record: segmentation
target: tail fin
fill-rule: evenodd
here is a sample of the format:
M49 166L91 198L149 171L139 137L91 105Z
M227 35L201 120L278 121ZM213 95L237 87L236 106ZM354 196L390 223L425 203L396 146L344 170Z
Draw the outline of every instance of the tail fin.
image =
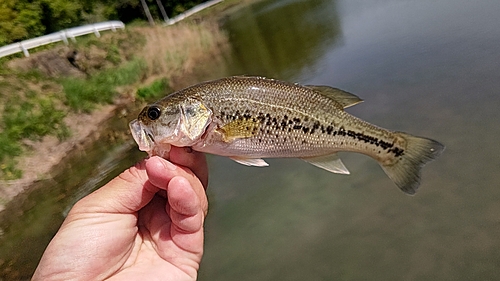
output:
M445 148L445 146L438 142L430 139L418 137L403 133L400 134L407 140L407 145L405 153L399 161L392 165L382 165L382 167L385 172L394 183L404 192L411 195L415 193L420 184L421 169L426 163L435 159L442 153Z

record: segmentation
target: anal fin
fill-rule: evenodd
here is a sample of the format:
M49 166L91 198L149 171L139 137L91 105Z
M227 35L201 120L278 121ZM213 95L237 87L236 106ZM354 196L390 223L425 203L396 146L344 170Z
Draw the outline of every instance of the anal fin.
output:
M228 157L236 162L247 166L251 166L264 167L269 166L269 164L262 159L258 158L253 158L235 157Z
M333 173L344 174L350 174L350 173L336 153L316 157L300 158L303 160L309 163L318 167L326 170Z

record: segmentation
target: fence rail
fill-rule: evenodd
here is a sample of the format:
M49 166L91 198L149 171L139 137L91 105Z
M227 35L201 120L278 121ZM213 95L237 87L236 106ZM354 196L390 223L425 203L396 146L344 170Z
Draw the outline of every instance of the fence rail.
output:
M200 11L204 9L219 3L223 1L224 0L211 0L198 5L190 9L185 12L180 14L173 18L166 21L166 25L171 25L176 23Z
M98 37L100 37L100 31L111 30L115 32L117 28L124 29L125 27L124 23L120 21L109 21L105 22L97 23L67 29L57 32L35 38L30 39L0 47L0 58L6 56L20 52L23 52L26 57L30 57L28 50L34 48L44 45L61 41L68 45L68 39L75 41L75 37L93 33Z

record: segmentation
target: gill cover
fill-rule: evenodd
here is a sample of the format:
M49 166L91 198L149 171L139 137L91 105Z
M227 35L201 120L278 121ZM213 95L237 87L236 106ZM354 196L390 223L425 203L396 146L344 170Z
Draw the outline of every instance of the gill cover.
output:
M193 99L189 99L180 106L181 112L180 128L181 138L177 145L182 146L189 146L197 142L204 133L211 121L212 111L208 108L201 102L197 100Z

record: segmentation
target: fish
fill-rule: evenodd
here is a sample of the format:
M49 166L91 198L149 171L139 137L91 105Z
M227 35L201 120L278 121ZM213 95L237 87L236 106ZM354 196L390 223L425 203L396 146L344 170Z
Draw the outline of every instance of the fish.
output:
M264 158L299 158L327 171L340 174L350 174L337 153L343 151L365 154L376 160L391 180L404 192L411 195L415 193L420 184L422 167L428 162L437 158L443 151L446 146L434 140L401 132L384 129L362 120L346 112L345 108L363 102L358 96L342 90L328 86L303 85L258 76L233 76L200 83L175 92L143 108L136 119L129 123L130 130L140 150L145 151L150 155L167 156L171 146L188 147L196 151L228 157L241 164L249 166L269 166Z

